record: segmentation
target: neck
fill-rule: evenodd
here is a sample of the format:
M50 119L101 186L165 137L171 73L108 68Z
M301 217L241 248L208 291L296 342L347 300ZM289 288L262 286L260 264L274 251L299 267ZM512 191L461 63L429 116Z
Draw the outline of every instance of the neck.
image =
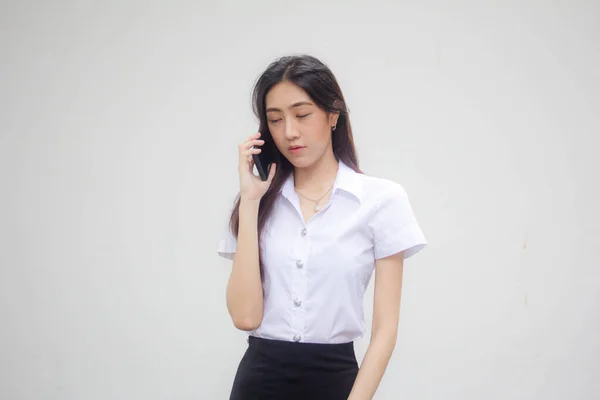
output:
M294 181L296 189L303 191L305 193L309 193L320 194L328 190L333 184L337 175L338 167L338 163L332 151L331 151L309 167L303 168L295 168L294 173Z

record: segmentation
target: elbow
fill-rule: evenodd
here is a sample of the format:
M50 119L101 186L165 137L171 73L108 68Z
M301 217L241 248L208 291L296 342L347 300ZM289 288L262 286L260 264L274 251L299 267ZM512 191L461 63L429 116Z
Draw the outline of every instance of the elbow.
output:
M261 318L251 317L246 316L244 317L232 317L232 321L234 325L238 330L245 331L251 331L255 330L260 326L261 322Z
M392 352L395 348L397 343L397 335L395 332L389 340L390 345Z
M262 293L258 296L251 296L245 293L241 295L228 288L227 295L227 306L230 317L233 324L238 330L245 331L252 331L257 329L262 323L263 311L263 304Z
M397 329L380 329L373 333L372 340L378 343L380 343L391 351L393 351L396 346L397 342Z

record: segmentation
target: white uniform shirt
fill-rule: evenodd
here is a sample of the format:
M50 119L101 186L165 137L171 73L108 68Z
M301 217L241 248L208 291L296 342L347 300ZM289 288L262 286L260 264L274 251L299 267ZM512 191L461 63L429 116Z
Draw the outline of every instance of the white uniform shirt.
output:
M305 224L302 215L299 199L294 189L293 173L283 185L261 238L261 255L264 267L263 293L264 297L264 309L262 323L251 335L269 339L318 343L340 343L353 341L363 336L364 329L363 296L374 270L375 260L404 251L405 259L420 251L427 243L415 217L406 193L401 185L388 180L357 173L340 161L330 201ZM218 252L220 256L232 259L236 249L236 238L230 232L219 243Z

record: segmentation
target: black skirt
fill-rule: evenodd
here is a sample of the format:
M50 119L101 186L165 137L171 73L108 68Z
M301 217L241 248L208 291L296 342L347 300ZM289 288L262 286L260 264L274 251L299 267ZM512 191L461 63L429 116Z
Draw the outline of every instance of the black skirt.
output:
M247 349L239 365L229 400L337 400L347 400L359 369L355 355L353 342L338 344L325 344L293 342L266 339L250 336Z

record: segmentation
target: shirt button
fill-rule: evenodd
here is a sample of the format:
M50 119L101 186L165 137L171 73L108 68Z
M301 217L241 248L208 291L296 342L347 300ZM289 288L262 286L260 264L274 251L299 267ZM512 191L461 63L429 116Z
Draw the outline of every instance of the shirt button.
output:
M303 264L301 260L297 260L296 262L296 266L299 270L300 269L303 267Z
M307 229L305 227L301 232L301 236L304 237L305 237L307 233Z
M299 335L294 335L293 340L295 342L299 342L301 338L301 336Z
M300 307L302 303L302 301L298 299L296 299L295 301L294 299L294 304L296 307Z

